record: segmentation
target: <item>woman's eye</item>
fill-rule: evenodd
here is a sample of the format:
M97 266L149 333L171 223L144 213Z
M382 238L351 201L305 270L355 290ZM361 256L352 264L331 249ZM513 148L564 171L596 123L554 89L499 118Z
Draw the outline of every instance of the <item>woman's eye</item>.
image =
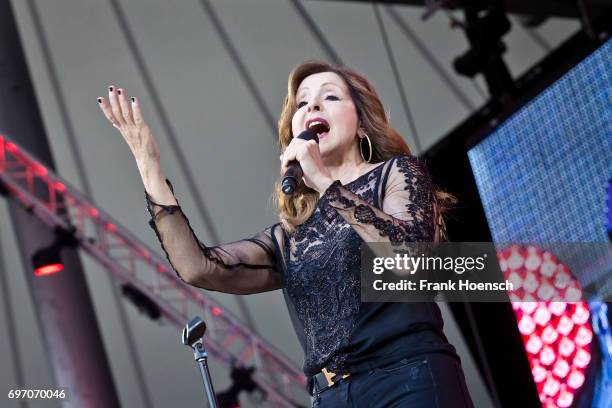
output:
M333 95L328 95L324 98L328 100L339 100L339 98L337 96ZM302 101L297 104L297 107L298 109L307 104L307 102L306 101Z

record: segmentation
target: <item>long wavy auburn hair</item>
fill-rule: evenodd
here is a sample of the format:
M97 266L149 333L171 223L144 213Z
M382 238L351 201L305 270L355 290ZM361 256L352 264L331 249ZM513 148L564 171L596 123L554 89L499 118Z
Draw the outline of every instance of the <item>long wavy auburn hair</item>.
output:
M302 81L310 75L323 72L333 72L340 76L347 85L357 112L359 123L371 140L372 148L372 156L371 163L379 163L401 154L411 154L411 150L400 134L391 127L386 111L375 89L365 77L355 71L343 66L333 65L323 61L315 60L308 60L295 67L289 75L287 92L278 123L279 148L282 154L293 138L292 131L292 119L297 109L296 98L297 89ZM315 190L307 187L301 179L294 195L290 196L284 194L281 189L281 184L283 176L281 168L281 174L275 184L274 201L278 208L280 221L284 230L290 233L309 218L314 210L319 199L319 193ZM437 230L437 240L448 240L443 214L456 202L455 196L435 188L435 202Z

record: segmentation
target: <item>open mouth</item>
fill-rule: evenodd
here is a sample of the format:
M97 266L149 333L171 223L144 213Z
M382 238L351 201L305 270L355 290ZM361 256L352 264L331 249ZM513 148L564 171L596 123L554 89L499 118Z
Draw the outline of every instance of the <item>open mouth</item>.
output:
M328 124L320 121L313 121L309 123L308 123L307 127L310 132L314 133L320 138L327 136L330 130L330 128Z

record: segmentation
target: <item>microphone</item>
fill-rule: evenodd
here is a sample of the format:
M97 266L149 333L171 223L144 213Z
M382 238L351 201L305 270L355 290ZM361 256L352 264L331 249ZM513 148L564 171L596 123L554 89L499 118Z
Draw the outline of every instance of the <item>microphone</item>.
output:
M289 195L294 194L298 183L303 177L303 172L300 163L296 160L292 160L289 164L282 181L281 188L284 194ZM321 124L317 124L300 133L297 137L304 140L314 140L319 144L319 139L316 133L320 133L323 130L328 130L327 126ZM324 127L326 129L321 129L320 127Z

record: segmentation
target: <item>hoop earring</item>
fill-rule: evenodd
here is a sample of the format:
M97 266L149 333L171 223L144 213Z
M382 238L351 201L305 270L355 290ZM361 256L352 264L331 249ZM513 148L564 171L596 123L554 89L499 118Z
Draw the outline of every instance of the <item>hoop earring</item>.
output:
M360 139L359 145L360 149L360 153L363 160L368 163L371 161L372 157L372 146L371 141L367 134L365 134L365 136L361 138ZM366 160L363 150L364 150L362 144L363 139L367 139L368 145L368 149L367 147L368 153L368 159Z

